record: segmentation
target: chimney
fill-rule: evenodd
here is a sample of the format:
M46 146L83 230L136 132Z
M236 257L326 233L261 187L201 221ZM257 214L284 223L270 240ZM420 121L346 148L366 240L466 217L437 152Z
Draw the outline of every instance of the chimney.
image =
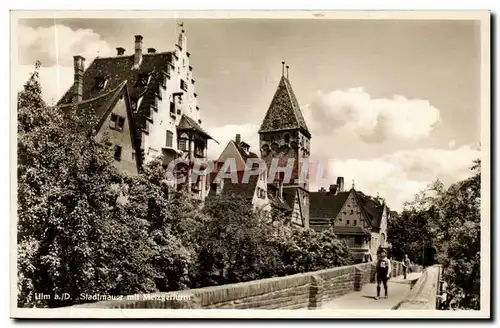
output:
M156 53L156 49L154 48L148 48L147 50L149 54Z
M239 146L241 142L241 136L240 134L236 134L235 141L235 143Z
M116 48L117 52L117 56L121 56L124 55L125 51L125 49L121 47L118 47Z
M338 190L339 192L343 192L344 190L344 177L338 177L337 180Z
M82 101L83 91L83 78L84 68L85 58L81 56L77 55L78 56L74 56L74 81L73 98L73 102L75 103L80 102Z
M142 43L143 37L140 35L136 35L135 38L135 44L134 63L134 67L137 68L139 67L142 61Z
M334 184L332 184L331 186L330 184L329 190L330 194L335 195L337 193L338 185Z

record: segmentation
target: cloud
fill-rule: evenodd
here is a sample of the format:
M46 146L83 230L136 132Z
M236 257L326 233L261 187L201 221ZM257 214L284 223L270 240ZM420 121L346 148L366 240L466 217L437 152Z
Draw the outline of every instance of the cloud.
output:
M218 141L219 145L212 141L208 146L208 159L217 159L225 148L230 140L234 140L237 133L241 135L241 140L244 141L250 145L250 150L260 155L259 146L259 136L257 132L260 127L254 124L246 123L248 124L234 125L227 125L215 127L208 127L206 128L210 135Z
M91 29L78 29L74 30L64 25L59 24L48 27L40 27L36 28L20 25L18 34L19 46L19 62L24 65L32 65L36 60L40 60L42 64L48 67L55 66L64 66L73 67L73 55L81 55L87 59L87 65L97 56L103 57L114 55L113 48L96 33Z
M17 91L21 90L34 68L34 64L38 59L42 64L40 71L40 80L42 87L42 95L48 104L53 104L59 100L62 95L66 92L73 82L73 55L81 55L86 58L86 65L87 67L98 54L101 57L114 55L112 47L91 29L78 29L74 30L64 25L55 25L48 27L42 27L36 28L19 25L19 63L16 74L13 74L14 82Z
M456 145L456 141L454 140L450 140L448 143L448 147L450 148L454 148Z
M440 111L426 100L414 99L408 99L404 96L396 95L391 98L373 98L361 88L353 88L345 90L337 90L327 93L318 92L312 103L304 108L304 114L313 134L335 134L347 136L358 136L362 141L370 143L380 143L392 139L413 140L429 136L436 125L440 120Z
M42 66L39 72L39 77L42 89L42 98L50 105L55 104L73 83L73 67L55 66L46 67ZM24 85L29 78L35 67L31 65L19 65L13 81L17 91L21 91Z
M438 178L447 186L471 175L470 167L474 159L480 157L480 151L470 146L463 146L455 150L447 149L424 148L413 150L403 150L376 158L364 160L354 159L340 159L330 161L328 169L331 183L334 183L335 176L344 176L346 188L350 188L352 179L355 179L355 188L373 196L379 193L381 197L385 198L389 206L396 210L401 210L404 201L412 200L415 194L426 187L431 182Z

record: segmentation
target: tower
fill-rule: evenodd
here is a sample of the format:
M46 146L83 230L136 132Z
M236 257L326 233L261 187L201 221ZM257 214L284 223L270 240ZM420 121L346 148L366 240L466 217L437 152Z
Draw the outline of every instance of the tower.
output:
M265 161L268 168L270 168L273 160L278 161L278 166L284 169L293 159L293 166L291 179L282 183L283 189L283 197L288 204L294 209L292 219L293 223L307 227L309 219L309 187L307 182L299 180L304 161L309 160L310 150L310 143L311 135L308 129L288 77L288 66L286 66L286 76L285 73L285 62L282 62L282 75L276 91L259 130L261 157ZM286 176L282 173L278 173L277 181L280 181Z

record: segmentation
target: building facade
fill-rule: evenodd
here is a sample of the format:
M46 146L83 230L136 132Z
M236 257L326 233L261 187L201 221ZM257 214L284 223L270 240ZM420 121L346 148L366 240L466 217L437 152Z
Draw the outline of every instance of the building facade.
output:
M99 120L97 138L114 150L116 163L119 168L133 174L141 170L143 165L155 158L161 157L164 165L168 165L172 160L181 158L186 162L177 169L179 175L190 176L191 163L195 158L206 159L208 142L212 138L201 126L200 109L197 104L197 95L195 91L195 81L190 63L190 54L187 50L187 37L183 28L172 51L158 52L153 48L143 49L143 36L135 35L132 54L127 54L124 48L118 46L116 56L95 58L85 70L85 59L80 56L74 56L74 83L57 104L61 108L74 108L93 112ZM185 184L174 185L175 189L183 187L201 198L205 196L206 178L202 176L192 184L187 179Z
M288 65L286 77L283 62L282 75L276 91L258 132L259 133L261 157L265 162L270 172L273 161L282 169L291 163L292 167L290 180L281 172L275 172L274 185L282 184L282 196L293 211L291 220L293 224L307 228L309 224L309 187L306 179L299 181L302 171L303 161L309 159L311 134L310 134L288 77ZM305 179L308 175L303 175Z
M210 189L208 196L227 195L236 195L241 196L250 201L254 210L267 215L274 209L290 214L291 210L284 201L280 192L283 188L273 189L268 184L268 177L267 170L256 174L258 166L253 165L249 159L260 160L259 156L250 150L250 145L242 140L240 135L237 133L235 139L229 141L227 145L218 158L214 163L214 171L209 175ZM229 161L234 164L228 165ZM218 175L223 178L217 179ZM229 176L235 176L231 179Z
M310 227L319 232L331 228L338 238L344 240L353 253L357 261L371 261L377 259L378 249L387 247L387 223L389 218L390 212L384 200L378 197L372 197L354 189L354 185L349 191L344 191L343 183L344 185L343 177L339 177L336 184L330 186L329 190L323 189L317 192L310 192L311 202L311 210Z

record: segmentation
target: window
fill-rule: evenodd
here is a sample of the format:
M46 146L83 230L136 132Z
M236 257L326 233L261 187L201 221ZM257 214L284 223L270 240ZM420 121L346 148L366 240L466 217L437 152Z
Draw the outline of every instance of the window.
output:
M355 244L358 245L362 245L363 243L363 237L361 236L355 236Z
M187 142L186 142L187 140L183 138L179 139L179 150L184 151L188 150L187 149Z
M350 213L351 215L354 214L354 211L351 209Z
M115 129L120 131L123 130L124 125L125 121L125 118L121 116L114 114L112 114L111 117L111 122L110 126Z
M117 130L122 131L124 126L125 120L125 118L115 114L111 114L110 123L110 127L113 129Z
M285 134L284 138L285 142L285 143L289 143L290 141L290 135L289 134Z
M346 220L346 223L349 224L349 220Z
M118 161L122 161L121 160L122 147L120 146L116 146L114 155L114 159Z
M144 74L139 74L138 78L134 87L146 87L149 81L149 73L142 73Z
M186 82L182 79L180 81L180 88L185 91L187 91L187 86Z
M176 114L175 113L175 104L174 102L170 102L170 113Z
M169 147L173 147L173 132L169 131L166 131L166 146Z
M356 219L355 221L354 219L353 224L356 225L357 223Z
M105 88L107 84L108 79L106 77L100 76L95 78L95 82L94 89L101 90Z

